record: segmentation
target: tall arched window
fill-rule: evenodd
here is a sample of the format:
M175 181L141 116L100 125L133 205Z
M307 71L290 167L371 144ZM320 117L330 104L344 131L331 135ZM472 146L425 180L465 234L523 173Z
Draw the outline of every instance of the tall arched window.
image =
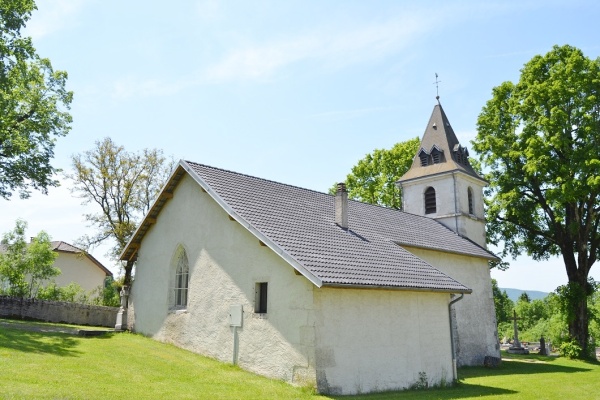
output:
M436 196L435 189L432 187L428 187L425 191L424 202L425 200L425 214L429 214L436 213Z
M189 271L188 259L184 248L179 246L175 261L174 278L172 307L177 308L186 308L188 299Z
M474 214L474 205L473 192L471 187L469 187L468 190L468 206L469 214L475 215Z

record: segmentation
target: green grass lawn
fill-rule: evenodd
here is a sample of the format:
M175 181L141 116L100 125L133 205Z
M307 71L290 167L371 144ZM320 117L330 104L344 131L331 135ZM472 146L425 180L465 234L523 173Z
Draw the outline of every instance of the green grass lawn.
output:
M462 382L451 388L389 393L346 397L313 395L310 390L294 387L279 381L267 379L181 349L137 335L125 333L85 338L66 333L47 332L49 324L40 325L45 331L28 331L21 322L0 319L0 399L108 399L152 399L328 399L466 399L476 397L504 399L586 399L600 399L600 364L551 357L533 356L512 356L497 369L475 368L463 368L458 371Z

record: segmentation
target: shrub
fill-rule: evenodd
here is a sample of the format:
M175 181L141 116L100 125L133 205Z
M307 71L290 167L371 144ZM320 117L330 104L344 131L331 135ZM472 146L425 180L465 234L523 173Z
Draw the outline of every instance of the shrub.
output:
M582 354L582 349L579 345L576 340L569 340L571 341L566 341L562 343L559 347L559 352L561 355L571 359L581 358Z

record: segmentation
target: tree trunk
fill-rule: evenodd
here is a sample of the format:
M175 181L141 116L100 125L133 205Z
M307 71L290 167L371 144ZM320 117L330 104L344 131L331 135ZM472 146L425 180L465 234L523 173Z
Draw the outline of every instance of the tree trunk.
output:
M123 268L125 269L124 286L131 287L132 270L134 263L133 261L129 260L128 259L126 266Z
M587 303L588 291L588 284L586 276L581 276L576 280L568 280L572 290L570 290L571 294L568 299L569 303L569 320L568 324L570 337L575 339L582 350L581 358L590 358L591 350L589 340L589 328L588 330L589 315Z

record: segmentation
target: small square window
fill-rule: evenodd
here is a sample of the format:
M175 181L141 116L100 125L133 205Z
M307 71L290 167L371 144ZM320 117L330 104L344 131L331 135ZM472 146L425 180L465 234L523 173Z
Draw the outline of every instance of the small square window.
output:
M259 282L255 284L255 313L263 314L267 314L267 302L268 282Z

